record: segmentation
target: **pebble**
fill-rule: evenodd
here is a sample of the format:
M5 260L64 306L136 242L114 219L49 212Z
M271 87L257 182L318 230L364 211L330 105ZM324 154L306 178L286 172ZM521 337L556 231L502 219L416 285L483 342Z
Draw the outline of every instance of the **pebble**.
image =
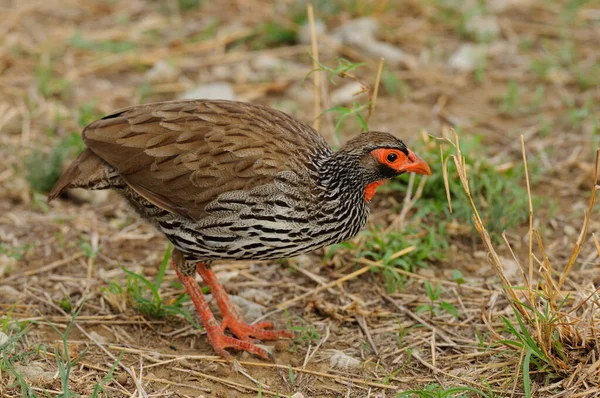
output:
M253 288L248 289L244 289L239 295L241 297L261 305L269 305L272 300L272 296L267 291Z
M298 40L303 44L311 44L311 33L310 24L306 23L300 27L298 34ZM325 23L321 20L316 19L314 24L315 26L315 30L317 38L321 37L326 31L326 27Z
M0 254L0 276L2 276L11 272L15 270L18 266L18 261L14 258L5 254Z
M88 190L80 188L68 189L67 193L69 197L80 203L90 203L96 205L102 204L108 201L110 194L110 190Z
M235 295L229 295L231 302L239 309L245 320L250 321L258 318L264 314L267 309L261 305L246 299L243 297ZM218 307L216 301L212 299L212 295L205 295L206 300L210 303L211 310L218 311Z
M0 331L0 347L1 347L9 341L9 337L4 332Z
M14 368L16 372L20 374L26 380L32 383L39 382L48 383L52 383L54 378L54 372L46 371L40 366L33 363L29 363L28 365L16 365Z
M7 302L16 301L24 297L24 293L21 292L17 290L11 286L6 285L2 285L1 287L0 285L0 298L1 298Z
M466 44L462 44L450 58L448 62L449 66L453 69L462 72L472 72L485 60L487 53L486 47L481 45Z
M154 83L171 83L177 81L181 73L179 69L170 64L166 60L161 60L154 64L152 68L146 72L146 78L149 82Z
M366 95L366 92L356 95L354 95L362 90L362 86L357 82L350 82L333 91L330 96L331 103L334 105L346 104L351 103Z
M492 12L502 12L506 11L510 9L516 9L525 10L531 7L535 4L536 0L487 0L487 8Z
M6 112L3 115L3 124L0 124L0 133L4 135L9 134L20 134L22 130L22 125L23 121L21 113L15 108L8 108L8 111L0 105L0 109Z
M495 16L491 15L479 15L475 15L466 22L465 27L466 31L470 33L476 37L480 40L489 40L494 39L498 37L500 32L500 28L497 20Z
M375 36L375 33L379 27L377 20L369 17L364 17L351 20L347 22L340 27L333 33L332 38L337 41L343 44L355 47L369 55L377 58L384 57L387 65L404 65L411 69L417 66L417 59L413 56L406 53L398 47L387 43L378 41Z
M288 340L277 340L274 345L275 351L278 352L285 352L289 350L290 345L290 341Z
M330 367L334 368L345 369L351 369L358 368L361 362L360 360L350 356L339 350L332 350L332 355L330 358Z
M187 91L181 96L178 98L183 99L211 99L232 100L232 101L236 99L236 95L233 89L232 85L226 82L216 82L197 86Z
M129 379L129 375L127 373L123 372L118 375L116 379L119 384L123 386L126 385Z

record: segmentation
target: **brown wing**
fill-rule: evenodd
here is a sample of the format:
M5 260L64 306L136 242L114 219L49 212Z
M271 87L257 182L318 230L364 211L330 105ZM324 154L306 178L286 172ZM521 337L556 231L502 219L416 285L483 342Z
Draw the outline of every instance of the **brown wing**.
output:
M93 152L117 170L127 184L139 194L154 204L169 211L197 219L203 218L205 206L224 192L249 188L270 183L279 172L305 167L315 152L331 150L322 136L309 126L279 111L259 105L226 101L195 100L191 101L178 101L149 104L126 109L90 124L83 132L84 142Z

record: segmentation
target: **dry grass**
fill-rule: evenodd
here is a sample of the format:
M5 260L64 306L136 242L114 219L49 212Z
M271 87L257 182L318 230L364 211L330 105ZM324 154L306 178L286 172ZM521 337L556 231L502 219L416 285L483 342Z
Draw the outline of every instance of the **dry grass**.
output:
M87 2L53 1L0 2L0 159L0 331L12 340L0 349L0 396L149 396L287 396L300 391L305 397L390 397L415 389L413 396L598 397L600 356L597 345L599 222L592 215L595 198L585 203L591 184L595 193L598 165L593 156L600 134L598 119L600 45L597 4L566 1L528 1L502 11L473 5L462 12L443 0L386 2L314 2L313 17L308 19L304 2L211 2L177 1ZM215 357L202 332L184 319L190 306L170 269L163 276L160 265L167 248L165 240L149 226L137 221L116 195L70 196L46 206L43 193L36 191L81 145L72 135L90 121L113 110L141 102L175 99L188 90L217 81L230 83L237 98L278 107L304 121L320 123L320 130L333 145L360 131L363 123L350 113L338 134L334 129L342 113L322 111L338 105L360 113L372 130L392 131L432 164L433 177L390 183L376 196L368 233L343 246L279 263L225 263L214 266L229 292L263 305L263 317L297 329L297 340L275 345L276 364L237 354L234 365ZM370 16L380 23L377 39L403 49L409 57L399 64L351 44L334 44L332 30L359 16ZM469 72L450 68L450 58L463 44L485 47L488 55ZM304 78L319 63L335 69L337 56L366 64L329 84L327 72ZM336 89L358 81L368 93L343 104L332 103ZM478 13L495 19L499 31L491 38L470 31ZM300 31L299 21L311 20L305 45L288 34ZM438 142L423 132L453 141L442 148L443 162L438 162ZM455 214L447 214L444 183ZM319 20L329 28L325 33L318 30ZM164 70L152 78L152 68ZM150 281L156 294L139 277Z

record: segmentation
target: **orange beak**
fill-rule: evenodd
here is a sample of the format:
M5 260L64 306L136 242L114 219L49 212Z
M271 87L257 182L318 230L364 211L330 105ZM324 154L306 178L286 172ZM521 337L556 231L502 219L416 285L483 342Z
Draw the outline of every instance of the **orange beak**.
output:
M401 167L401 171L406 172L411 172L426 175L431 175L431 171L427 163L421 158L417 155L412 152L413 151L408 150L408 162Z

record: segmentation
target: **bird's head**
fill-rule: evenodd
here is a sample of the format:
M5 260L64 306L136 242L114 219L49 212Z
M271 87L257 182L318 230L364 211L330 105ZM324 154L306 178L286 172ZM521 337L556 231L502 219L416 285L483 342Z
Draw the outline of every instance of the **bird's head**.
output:
M366 184L365 197L368 202L374 194L376 187L380 185L383 181L405 173L416 173L430 176L431 171L427 163L412 151L400 140L388 133L382 132L365 132L348 141L337 153L337 157L347 157L353 160L360 171Z

